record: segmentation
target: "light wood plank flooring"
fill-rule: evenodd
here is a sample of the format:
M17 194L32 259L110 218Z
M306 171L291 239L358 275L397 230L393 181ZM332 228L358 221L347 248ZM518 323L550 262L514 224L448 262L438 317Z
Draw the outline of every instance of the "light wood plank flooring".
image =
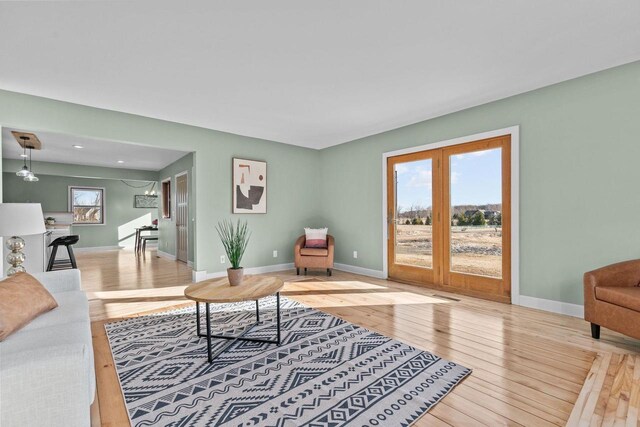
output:
M516 425L535 426L558 425L637 425L640 403L640 342L603 329L601 341L591 340L588 324L580 319L382 280L336 271L333 276L296 276L294 271L275 273L286 281L284 295L321 310L472 368L474 372L415 425ZM191 282L191 270L183 264L158 257L148 251L146 258L137 260L130 250L78 254L78 261L90 300L98 389L98 396L92 408L92 423L96 426L123 426L129 424L103 325L107 321L184 305L183 289Z

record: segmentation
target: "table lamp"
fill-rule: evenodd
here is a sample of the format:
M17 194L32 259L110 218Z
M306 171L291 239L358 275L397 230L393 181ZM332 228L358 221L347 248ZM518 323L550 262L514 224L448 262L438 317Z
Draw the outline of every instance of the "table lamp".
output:
M26 235L42 234L46 232L41 204L37 203L0 203L0 236L5 237L9 237L6 242L6 247L12 251L5 257L11 267L7 271L7 276L11 276L17 273L26 271L22 264L25 260L25 256L22 250L25 246L25 241L19 236Z

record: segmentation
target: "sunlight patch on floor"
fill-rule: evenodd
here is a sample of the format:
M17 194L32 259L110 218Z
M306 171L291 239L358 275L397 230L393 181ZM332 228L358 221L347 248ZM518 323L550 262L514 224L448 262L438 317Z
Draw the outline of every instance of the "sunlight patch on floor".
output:
M339 293L333 294L329 293L321 296L311 293L308 296L303 294L296 294L292 298L305 304L312 305L317 308L326 307L368 306L385 305L391 304L396 305L438 304L451 304L455 302L434 297L416 294L409 292L381 292L379 293Z
M285 281L285 291L304 290L340 291L345 290L382 290L387 289L387 287L358 281L327 281L310 279L299 281Z
M90 291L86 293L89 300L103 300L126 299L135 298L140 299L158 297L169 297L184 298L184 290L188 286L184 285L160 288L139 289L127 290L105 291Z

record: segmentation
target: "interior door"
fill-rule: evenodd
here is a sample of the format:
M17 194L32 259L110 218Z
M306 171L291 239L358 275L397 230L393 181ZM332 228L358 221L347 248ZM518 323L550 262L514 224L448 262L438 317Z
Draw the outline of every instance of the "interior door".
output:
M391 279L510 303L511 283L511 181L511 142L509 135L387 158L388 270Z
M186 263L188 260L188 224L189 220L188 205L188 177L186 173L176 177L176 251L176 255L178 260Z
M417 284L433 283L439 281L441 276L441 245L437 243L442 240L441 231L440 198L441 200L440 169L441 153L437 151L425 151L388 158L387 171L388 198L387 202L388 214L388 268L390 278Z

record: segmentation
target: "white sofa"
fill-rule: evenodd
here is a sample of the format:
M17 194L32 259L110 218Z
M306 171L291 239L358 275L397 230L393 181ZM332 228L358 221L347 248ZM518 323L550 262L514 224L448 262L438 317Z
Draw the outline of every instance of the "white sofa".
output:
M0 342L0 427L26 426L79 426L86 427L90 425L90 407L95 395L95 373L88 301L80 286L80 273L78 269L33 274L55 298L59 306L53 310L40 316L23 328Z

